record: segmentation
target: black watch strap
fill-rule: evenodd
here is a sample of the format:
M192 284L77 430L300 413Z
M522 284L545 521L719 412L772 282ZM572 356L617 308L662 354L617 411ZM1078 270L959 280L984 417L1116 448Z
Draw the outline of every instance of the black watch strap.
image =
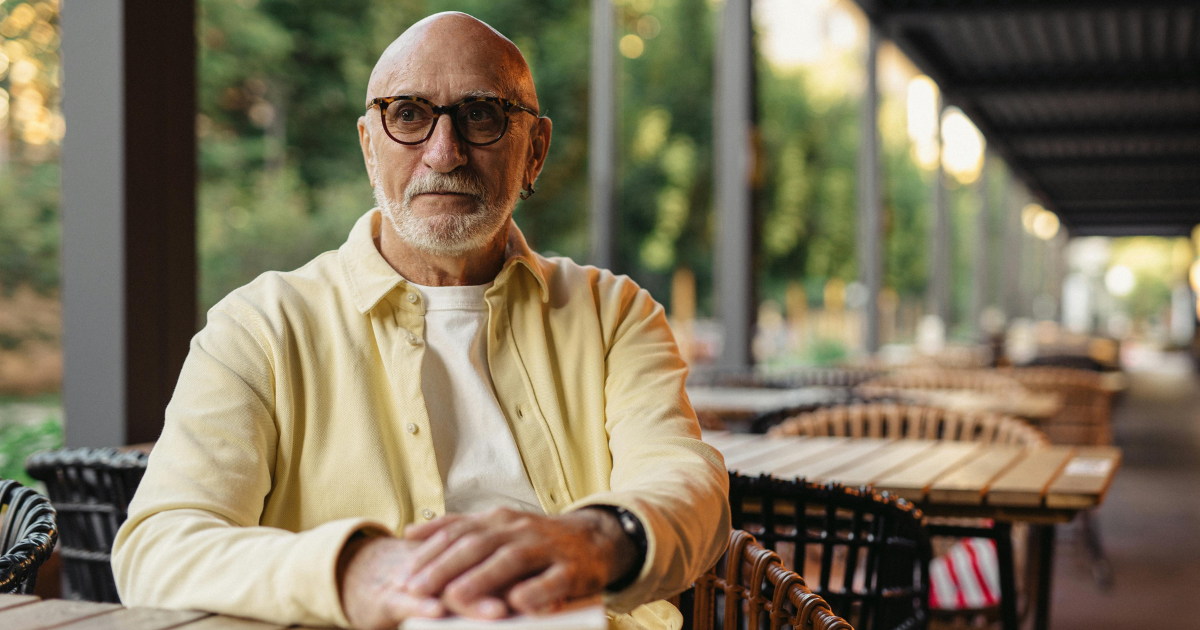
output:
M632 584L640 574L646 559L648 546L648 540L644 526L639 518L630 511L618 506L608 505L594 505L589 507L610 513L616 518L623 531L634 545L635 551L635 558L629 570L623 575L606 586L606 592L619 592Z

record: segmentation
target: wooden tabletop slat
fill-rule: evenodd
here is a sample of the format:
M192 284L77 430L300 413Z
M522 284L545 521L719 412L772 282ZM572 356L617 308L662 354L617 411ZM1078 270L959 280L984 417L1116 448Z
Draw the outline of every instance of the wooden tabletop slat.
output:
M850 487L872 484L894 470L911 462L916 458L921 457L939 442L928 440L912 440L905 439L892 442L872 457L840 470L833 476L833 480Z
M731 449L719 449L725 457L727 469L741 470L741 466L747 463L768 461L782 453L790 452L801 445L801 441L790 439L762 439L759 443L760 448L735 450Z
M183 611L138 607L124 608L108 613L57 626L55 630L165 630L182 627L186 630L190 630L192 622L212 616L210 613L195 611Z
M1050 484L1058 475L1074 452L1074 448L1067 446L1056 446L1033 451L993 482L987 493L987 501L988 505L1018 507L1037 507L1042 505Z
M738 461L759 456L776 448L780 445L780 441L767 438L763 436L753 436L758 439L739 441L729 445L717 447L727 461L727 468L729 461Z
M13 594L0 594L0 610L3 610L33 603L39 601L40 598L35 595Z
M121 609L121 605L67 600L45 600L0 611L0 628L7 630L38 630L57 627L78 620L105 614Z
M779 467L774 474L778 477L786 479L797 478L805 478L811 480L817 480L828 473L851 464L865 457L869 457L872 452L880 450L888 444L889 440L862 438L856 438L843 441L830 447L821 458L804 461L799 461L791 465Z
M702 432L702 440L719 450L733 446L737 444L754 441L762 438L762 435L742 433L733 433L729 431L719 430L707 430Z
M911 465L899 468L877 481L875 488L912 501L919 502L925 499L927 489L941 477L969 460L982 445L970 442L941 442L926 452L926 457L910 459Z
M990 483L1022 458L1027 451L1024 447L1013 445L993 445L970 460L939 479L930 487L928 501L935 503L948 503L970 505L982 505Z
M727 468L748 476L756 476L762 474L773 474L777 471L804 461L818 461L826 457L833 451L835 446L846 441L846 438L819 437L808 439L782 438L774 441L780 442L780 447L757 458L745 458L734 463L727 462Z
M177 630L283 630L285 626L255 620L219 615L205 617L181 627Z
M1098 505L1103 499L1121 461L1121 450L1114 447L1081 447L1076 449L1073 455L1056 479L1052 482L1046 496L1046 506L1052 508L1062 508L1081 509Z

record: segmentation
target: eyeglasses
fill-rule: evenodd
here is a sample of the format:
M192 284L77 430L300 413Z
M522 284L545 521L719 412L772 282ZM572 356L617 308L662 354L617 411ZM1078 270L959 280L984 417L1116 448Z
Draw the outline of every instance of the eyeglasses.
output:
M417 145L428 139L442 114L449 114L454 127L460 137L469 144L475 146L487 146L499 141L508 127L510 112L515 109L538 117L538 112L510 100L487 96L471 97L451 106L437 106L425 99L415 96L402 95L373 98L368 109L378 107L385 132L393 140L404 145Z

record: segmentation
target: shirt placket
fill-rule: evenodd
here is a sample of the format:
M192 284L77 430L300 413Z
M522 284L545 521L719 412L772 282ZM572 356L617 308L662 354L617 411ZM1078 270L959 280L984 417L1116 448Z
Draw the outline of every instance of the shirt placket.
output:
M567 486L560 458L551 433L539 405L532 385L516 347L517 335L513 329L509 310L505 301L505 291L510 287L506 286L487 295L488 310L488 359L497 399L509 425L531 483L546 514L556 514L572 502ZM521 297L507 296L513 300Z
M406 282L397 287L394 303L395 324L387 368L389 380L400 416L398 422L404 473L412 511L410 520L416 522L427 521L445 514L444 491L436 459L429 416L421 385L421 368L426 346L424 338L425 314L423 300L418 290Z

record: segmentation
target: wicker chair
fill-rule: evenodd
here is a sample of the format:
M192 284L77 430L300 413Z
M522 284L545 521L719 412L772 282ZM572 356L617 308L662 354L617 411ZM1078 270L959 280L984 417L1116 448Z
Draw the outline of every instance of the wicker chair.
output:
M965 412L951 411L927 406L872 402L824 407L788 418L770 430L769 435L841 436L856 437L944 440L1043 446L1049 444L1046 436L1035 428L1015 417L988 412Z
M77 448L35 453L26 460L26 468L30 476L45 483L51 500L58 512L62 536L60 550L63 560L64 598L115 603L119 601L111 566L111 548L118 529L127 517L127 507L145 471L148 454L137 451L122 452L116 449Z
M1102 375L1093 371L1064 367L1041 366L1014 368L1003 372L1031 391L1057 394L1063 399L1059 411L1040 425L1052 443L1079 446L1106 446L1112 444L1111 410L1113 394ZM1092 516L1093 510L1079 512L1075 522L1079 532L1077 537L1088 557L1093 580L1101 590L1110 590L1114 581L1113 571L1099 530Z
M818 485L800 480L786 481L765 476L754 478L731 473L730 496L733 526L754 533L766 547L780 554L784 563L806 579L815 593L828 601L833 611L861 630L905 630L925 627L928 617L930 543L921 512L908 503L867 489L851 489L836 484Z
M689 630L750 630L792 628L798 630L854 630L849 623L832 613L828 603L808 589L803 578L785 568L777 554L764 548L747 532L735 529L731 533L729 546L723 559L694 583L693 588L681 595L676 601L684 616L684 629Z
M1111 417L1112 393L1105 383L1104 377L1097 372L1063 367L1022 367L1000 372L1031 391L1058 394L1063 400L1058 412L1046 421L1042 427L1053 443L1073 445L1108 445L1112 443Z
M859 387L860 391L889 391L909 389L968 390L990 392L1022 392L1021 383L1011 377L989 369L914 368L898 371L866 382Z
M1050 445L1044 433L1018 418L987 412L956 412L930 407L889 403L868 403L855 405L823 408L787 419L771 431L778 435L800 435L952 440L1040 447ZM957 611L953 615L963 616L999 614L1005 626L1011 628L1017 625L1016 568L1011 522L974 522L967 520L932 519L927 524L928 536L963 538L974 537L991 539L996 545L1000 574L1001 600L999 610Z
M3 520L0 524L0 593L12 593L33 594L39 567L49 558L58 538L55 511L48 500L34 490L11 480L0 480L0 509L3 513Z

